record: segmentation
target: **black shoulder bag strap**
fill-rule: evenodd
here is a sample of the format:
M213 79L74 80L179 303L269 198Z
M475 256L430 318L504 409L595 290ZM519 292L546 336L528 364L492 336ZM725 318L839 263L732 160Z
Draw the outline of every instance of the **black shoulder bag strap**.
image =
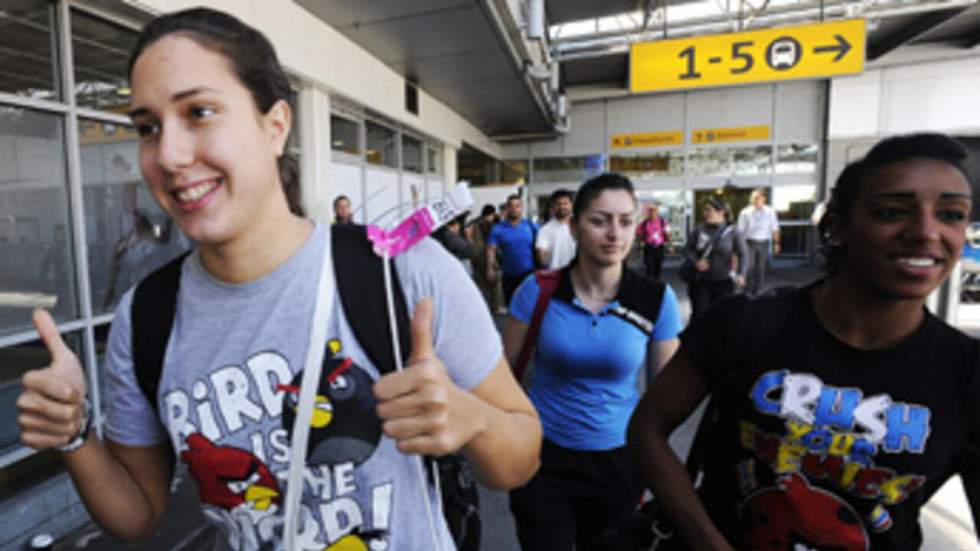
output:
M396 371L387 304L385 299L383 261L374 253L364 225L333 225L331 229L331 246L337 290L347 319L360 346L382 375ZM397 272L391 259L396 323L403 357L409 357L411 344L408 309Z
M177 299L183 262L190 253L183 254L152 273L141 281L135 288L131 306L131 344L134 369L138 385L155 412L159 415L157 399L159 383L162 373L165 353L175 318Z

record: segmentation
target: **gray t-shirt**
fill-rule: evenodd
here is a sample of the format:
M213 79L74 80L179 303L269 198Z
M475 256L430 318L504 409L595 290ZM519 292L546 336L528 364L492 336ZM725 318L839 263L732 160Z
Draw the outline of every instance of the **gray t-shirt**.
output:
M205 513L225 527L234 550L280 549L291 430L305 360L319 272L330 227L320 225L296 254L271 273L247 284L233 285L216 280L205 271L196 252L183 264L175 323L167 348L158 401L162 424L140 391L133 370L130 341L132 291L123 297L113 321L107 356L107 438L127 446L151 446L169 439L197 485ZM369 549L431 549L432 541L415 457L398 453L393 440L382 435L371 387L379 375L355 339L337 295L328 327L328 349L311 429L299 530L300 549L320 551L334 544L358 546L358 539ZM435 299L433 330L435 350L456 385L469 390L484 380L502 357L501 342L478 291L456 260L429 238L394 260L410 311L424 296ZM426 486L443 549L454 548L435 502L435 490Z

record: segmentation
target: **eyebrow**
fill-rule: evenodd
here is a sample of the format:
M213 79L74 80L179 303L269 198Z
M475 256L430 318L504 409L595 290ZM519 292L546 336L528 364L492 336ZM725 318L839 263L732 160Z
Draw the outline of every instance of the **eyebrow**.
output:
M218 90L209 87L201 86L178 92L172 95L170 99L171 102L177 102L190 97L206 92L219 93ZM149 115L151 111L147 108L143 107L138 107L128 112L127 115L132 118Z
M897 199L916 199L916 192L885 192L883 193L878 193L873 195L874 198ZM939 195L941 199L952 200L962 199L971 201L973 196L969 193L955 192L943 192Z

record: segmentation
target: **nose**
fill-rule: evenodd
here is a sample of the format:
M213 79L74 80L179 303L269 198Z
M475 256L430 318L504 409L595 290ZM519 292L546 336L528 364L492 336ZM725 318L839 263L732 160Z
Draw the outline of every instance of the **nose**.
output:
M930 209L925 208L921 208L916 211L914 216L910 217L908 223L905 228L904 234L907 239L917 241L929 241L938 240L940 236L940 224L935 215Z
M169 124L161 123L157 143L157 163L165 170L169 172L175 172L192 164L194 160L194 151L193 138L190 133L179 124Z

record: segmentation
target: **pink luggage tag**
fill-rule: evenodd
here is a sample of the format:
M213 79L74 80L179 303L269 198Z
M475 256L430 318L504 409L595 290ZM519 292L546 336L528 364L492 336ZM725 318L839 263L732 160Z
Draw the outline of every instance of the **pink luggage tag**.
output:
M374 252L380 256L394 257L409 249L421 240L428 236L438 228L464 212L472 205L473 200L466 183L460 183L446 196L430 205L425 205L417 210L391 230L386 231L375 225L368 225L367 230L368 238L372 241Z

